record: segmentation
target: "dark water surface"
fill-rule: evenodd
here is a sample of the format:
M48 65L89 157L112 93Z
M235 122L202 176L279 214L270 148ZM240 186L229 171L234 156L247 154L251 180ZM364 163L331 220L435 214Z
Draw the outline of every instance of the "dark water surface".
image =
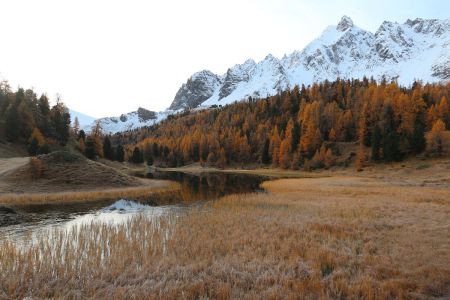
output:
M194 205L199 205L207 201L212 201L226 195L257 192L261 192L260 184L266 178L259 176L243 174L221 173L214 173L190 174L179 172L157 172L146 175L150 178L171 180L179 182L182 190L175 192L170 192L159 195L150 195L142 199L120 199L104 201L91 201L82 203L49 204L41 205L25 205L10 207L0 207L0 238L12 238L25 235L31 231L42 229L96 221L113 222L121 222L136 214L141 213L151 215L159 215L171 211L185 211Z

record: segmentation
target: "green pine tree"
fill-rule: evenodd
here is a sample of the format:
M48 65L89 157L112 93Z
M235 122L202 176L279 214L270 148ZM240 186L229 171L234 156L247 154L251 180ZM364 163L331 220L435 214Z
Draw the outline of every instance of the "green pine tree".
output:
M371 137L371 143L372 154L371 156L372 160L376 161L380 160L380 156L381 140L382 139L380 127L376 125L373 129L373 131Z
M146 162L148 166L152 166L154 163L153 157L150 155L147 157L147 162Z
M111 160L113 160L113 153L112 149L111 142L108 136L105 136L103 143L103 152L104 158Z
M30 156L34 156L38 153L39 147L39 143L37 139L35 138L34 137L28 147L28 152Z
M295 152L297 149L300 139L300 128L298 123L296 122L294 122L294 126L293 126L291 134L292 138L291 143L291 150L290 148L291 153Z
M95 159L96 155L95 144L93 140L89 135L86 139L85 148L85 156L89 159Z
M138 164L143 162L143 156L139 148L137 147L135 147L133 151L132 157L131 160L134 163Z
M60 145L65 146L69 140L70 134L70 126L71 122L70 118L70 114L66 106L62 102L58 102L55 106L53 106L50 112L50 117L52 128L52 135L59 141Z
M270 143L269 139L266 138L264 142L263 149L262 148L261 162L264 164L269 164L270 162L270 156L269 151Z
M384 160L387 162L397 161L400 159L399 142L399 136L395 131L391 131L385 136L384 140L383 147Z
M5 129L6 137L8 140L13 142L18 140L20 131L19 116L16 105L11 104L6 111L5 116Z
M412 135L410 139L410 144L413 152L417 154L422 152L425 150L426 146L425 131L423 126L420 122L416 120L414 128Z
M125 156L124 149L122 145L118 145L116 149L116 160L119 162L124 162L125 158Z
M84 130L80 130L78 134L77 140L83 139L81 140L85 141L86 139L86 134Z
M47 154L51 152L51 150L48 144L46 143L44 143L44 144L40 146L37 152L37 154Z

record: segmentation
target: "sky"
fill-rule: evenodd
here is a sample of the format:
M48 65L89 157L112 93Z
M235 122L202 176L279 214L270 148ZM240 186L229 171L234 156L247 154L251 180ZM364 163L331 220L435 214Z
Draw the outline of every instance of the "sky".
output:
M259 61L270 53L277 57L302 49L329 25L336 25L344 14L349 16L357 26L375 32L384 20L404 22L409 18L450 18L450 0L379 0L375 1L353 0L246 0L166 0L162 1L126 0L0 0L2 14L0 18L1 43L0 48L0 78L8 80L12 87L32 88L39 93L45 92L53 100L58 93L69 108L95 117L114 116L133 111L140 107L158 111L163 110L169 106L179 88L195 72L205 69L222 75L229 68L250 58Z

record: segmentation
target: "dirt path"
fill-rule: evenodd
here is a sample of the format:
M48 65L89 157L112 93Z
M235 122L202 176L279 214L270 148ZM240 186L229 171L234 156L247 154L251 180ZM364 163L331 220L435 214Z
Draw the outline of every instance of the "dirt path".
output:
M22 166L26 164L30 158L26 157L17 157L15 158L0 158L0 177L7 172Z

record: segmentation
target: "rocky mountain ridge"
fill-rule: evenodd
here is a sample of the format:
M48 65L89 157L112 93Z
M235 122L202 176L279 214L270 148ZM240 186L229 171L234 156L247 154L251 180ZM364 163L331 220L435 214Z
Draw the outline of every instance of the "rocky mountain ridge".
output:
M257 98L275 94L280 90L303 84L307 85L326 80L332 81L338 78L350 79L355 78L372 77L378 80L397 80L400 84L409 85L415 80L429 82L450 81L450 20L420 19L408 20L402 24L387 21L383 22L374 34L355 25L349 17L344 16L336 26L328 26L322 34L300 51L296 51L279 59L269 54L265 59L258 63L250 59L243 63L231 67L224 75L218 75L206 70L196 73L179 89L170 109L175 110L196 108L200 106L223 105L251 97Z

